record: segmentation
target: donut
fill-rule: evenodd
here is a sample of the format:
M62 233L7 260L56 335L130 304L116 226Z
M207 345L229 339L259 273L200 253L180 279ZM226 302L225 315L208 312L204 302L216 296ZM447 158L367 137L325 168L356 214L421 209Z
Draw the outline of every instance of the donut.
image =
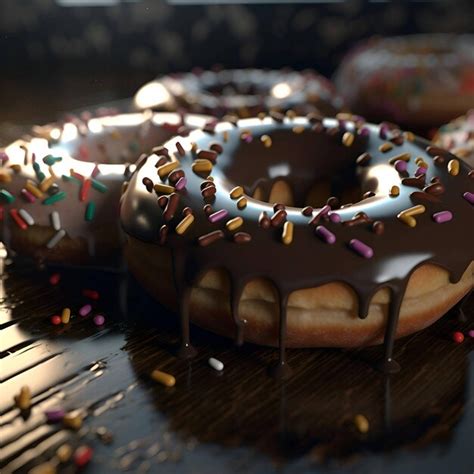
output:
M474 108L466 114L441 127L437 132L433 140L438 145L448 150L468 163L472 167L474 167Z
M42 262L82 265L94 264L107 266L114 263L122 248L123 239L119 219L119 200L123 185L133 173L137 159L143 152L150 152L154 146L180 132L186 133L193 126L203 126L206 122L203 117L189 116L184 120L179 115L166 113L134 113L92 118L85 122L77 121L34 128L31 135L15 142L0 152L0 236L8 249Z
M365 123L358 117L355 121L323 118L316 116L288 118L276 113L269 117L218 123L213 130L195 130L186 138L175 137L165 144L170 162L160 166L163 157L152 154L140 164L121 200L121 220L128 238L125 251L130 270L140 283L164 305L178 311L181 325L181 355L193 355L189 332L190 321L210 331L242 341L279 347L278 373L286 373L285 347L356 347L385 343L384 369L390 372L398 369L392 355L394 339L418 331L434 322L472 290L474 263L474 182L468 166L449 153L386 122L379 125ZM164 166L183 171L180 187L168 182Z
M316 110L328 116L334 116L343 106L342 100L329 80L313 70L299 72L288 70L237 69L216 71L209 70L162 76L144 85L135 95L134 104L140 110L150 108L156 110L162 109L175 110L181 109L195 113L203 113L221 117L230 113L234 113L241 117L253 116L262 111L276 110L282 112L290 110L303 115Z
M342 61L335 75L335 83L351 110L373 120L391 120L410 128L425 131L432 127L438 127L460 115L474 105L474 35L460 35L438 34L436 35L415 35L386 38L373 38L361 44L349 53Z

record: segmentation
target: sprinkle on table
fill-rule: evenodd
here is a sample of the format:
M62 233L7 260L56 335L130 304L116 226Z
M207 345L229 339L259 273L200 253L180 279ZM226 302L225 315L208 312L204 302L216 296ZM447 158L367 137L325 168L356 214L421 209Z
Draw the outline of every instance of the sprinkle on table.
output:
M35 202L36 200L35 196L29 191L27 189L23 188L21 191L21 194L24 199L29 203L31 204Z
M34 182L30 180L27 180L25 187L25 189L35 196L36 198L41 199L44 197L44 193L40 191L40 189L36 186Z
M30 386L24 385L26 386L22 386L18 394L14 396L14 400L17 407L21 410L27 410L30 408L31 404L31 391L29 387Z
M23 220L19 213L17 209L10 209L10 215L18 227L23 230L26 230L28 227L27 223Z
M60 229L50 240L46 245L47 248L50 249L54 248L59 242L63 238L65 237L66 233L67 232L63 229Z
M208 360L208 364L215 370L220 372L221 371L224 369L224 364L219 360L215 358L211 357Z
M26 223L29 226L33 226L35 223L35 221L33 217L24 209L20 209L18 212L21 217Z
M66 195L66 193L64 192L59 192L55 194L51 196L50 196L44 200L43 201L42 203L45 205L51 205L64 199L65 199Z
M11 193L4 189L1 189L0 192L0 199L9 204L13 203L15 200L15 198Z
M165 372L155 369L151 374L152 381L153 380L167 387L171 387L175 386L176 382L176 380L174 376Z
M54 230L59 231L61 228L61 223L60 216L59 212L55 211L53 211L50 215L51 224Z

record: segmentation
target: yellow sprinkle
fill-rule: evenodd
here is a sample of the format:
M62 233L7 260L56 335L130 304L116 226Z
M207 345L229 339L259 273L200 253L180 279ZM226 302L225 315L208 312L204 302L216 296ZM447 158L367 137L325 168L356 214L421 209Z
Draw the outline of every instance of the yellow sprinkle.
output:
M153 187L156 193L161 194L170 194L174 192L175 190L175 188L174 187L169 185L163 184L157 183L159 184L155 184Z
M229 231L233 231L237 229L243 225L243 221L242 217L237 217L227 221L226 226L226 227Z
M422 214L426 211L426 209L424 205L417 205L405 210L403 213L409 216L412 216Z
M214 177L213 176L210 176L206 177L206 180L214 182L212 181L214 181Z
M347 121L352 120L353 115L350 113L344 112L340 112L336 114L336 118L340 120Z
M68 428L74 429L75 430L79 430L82 426L83 420L83 416L78 412L71 412L64 415L63 420L63 424Z
M397 197L399 195L400 191L400 190L398 186L395 185L391 187L390 192L390 196L393 197Z
M397 215L397 218L402 222L412 228L416 226L417 225L417 221L416 220L413 216L421 214L425 212L426 210L425 206L421 205L418 205L411 208L405 210L401 212Z
M416 219L407 215L401 213L397 215L397 218L402 222L412 228L416 226L417 224Z
M185 233L186 231L194 221L194 215L192 214L188 214L179 222L175 229L177 234L181 235Z
M27 410L30 408L31 404L31 392L29 387L27 386L23 386L20 390L19 394L14 396L15 403L17 407L21 410Z
M63 324L67 324L70 322L71 310L67 307L63 309L61 316L61 320Z
M349 132L345 132L342 138L342 142L345 146L350 147L353 143L355 138L353 133Z
M54 176L50 176L42 181L40 184L40 189L42 192L46 192L54 183L55 179Z
M228 131L224 131L223 134L223 138L224 142L227 142L228 141L229 133Z
M287 109L286 115L288 118L293 119L297 116L296 112L290 109L288 111Z
M0 168L0 182L3 183L9 183L13 180L12 179L10 172L8 172L6 168Z
M72 446L66 443L62 445L56 450L56 456L62 464L68 462L72 455Z
M12 164L8 167L11 169L16 173L20 173L22 168L21 165L17 164Z
M174 162L166 163L158 167L157 170L159 177L162 179L168 176L171 172L172 171L177 168L180 164L178 161L172 161Z
M156 369L151 373L151 377L154 381L158 382L167 387L172 387L176 384L176 380L175 377L169 374Z
M360 414L359 414L354 417L354 423L358 431L363 434L367 433L369 430L369 422L365 416Z
M193 172L198 173L208 173L212 171L213 166L211 162L212 161L210 161L206 159L197 159L192 163L192 168Z
M300 134L304 132L305 128L304 126L295 126L294 128L293 126L292 132L296 134Z
M257 116L260 120L264 120L266 116L266 113L264 112L259 112Z
M49 461L40 464L34 467L28 471L28 474L55 474L57 473L57 469L56 465L52 463L54 462Z
M244 197L242 197L238 199L237 203L237 207L240 209L244 209L247 205L247 199Z
M459 161L455 159L453 159L449 161L447 166L448 168L449 173L453 176L457 176L459 173Z
M293 237L293 232L294 226L292 222L288 221L287 220L284 224L283 228L282 237L282 242L286 245L288 245L292 243Z
M196 152L198 148L198 146L196 142L192 142L191 146L191 150L192 152Z
M403 153L392 157L389 161L389 163L392 164L399 160L408 162L411 158L411 154L409 153Z
M122 135L121 134L118 130L112 130L111 133L112 138L115 139L120 139Z
M403 133L404 137L407 141L414 142L415 140L415 136L412 132L408 131L407 131Z
M270 136L266 135L262 135L260 139L263 144L266 148L268 148L272 146L272 140Z
M428 168L428 164L424 161L422 157L418 157L415 159L415 163L417 164L417 166Z
M44 196L43 192L40 191L32 181L28 180L25 186L26 189L37 198L41 200Z
M236 199L240 197L244 194L244 191L243 187L239 186L235 186L230 192L230 196L232 199Z
M393 149L393 145L391 143L387 142L386 142L379 146L379 151L384 153L389 151Z

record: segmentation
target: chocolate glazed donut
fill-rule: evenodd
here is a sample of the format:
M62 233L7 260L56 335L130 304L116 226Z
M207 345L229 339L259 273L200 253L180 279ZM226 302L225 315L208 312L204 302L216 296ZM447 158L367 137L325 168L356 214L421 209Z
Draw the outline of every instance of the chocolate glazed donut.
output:
M93 118L85 122L79 121L33 128L33 136L16 141L1 152L0 175L1 238L8 248L41 261L68 264L85 264L104 265L113 264L121 250L123 240L118 215L119 200L123 183L129 179L135 168L135 163L142 152L150 152L155 145L178 133L188 133L192 127L205 126L206 117L190 116L184 120L179 114L135 113Z
M134 97L135 106L141 110L149 108L156 110L170 109L175 110L181 109L192 113L203 113L221 117L229 113L236 113L240 118L254 116L259 112L273 110L284 112L290 109L301 115L316 111L329 116L334 116L343 106L343 102L332 83L325 77L312 70L298 72L287 69L279 70L237 69L236 70L200 71L159 77L143 86Z
M182 354L193 354L189 333L190 318L203 327L228 336L234 334L237 342L247 341L279 346L279 371L285 370L285 347L323 346L356 347L384 342L385 349L384 371L393 372L399 367L392 357L394 339L427 327L472 290L474 261L474 179L469 167L450 153L388 123L377 125L314 116L290 118L275 114L269 118L240 120L237 124L219 123L215 128L192 132L186 139L176 138L166 143L161 156L153 155L143 161L122 199L121 219L129 239L127 250L130 269L162 303L179 309L182 333ZM305 196L329 179L333 195L322 208L303 207ZM336 197L358 182L363 200L338 207ZM274 205L264 202L271 187L283 186L286 202ZM167 182L169 170L180 171L179 181ZM279 297L272 297L272 287Z

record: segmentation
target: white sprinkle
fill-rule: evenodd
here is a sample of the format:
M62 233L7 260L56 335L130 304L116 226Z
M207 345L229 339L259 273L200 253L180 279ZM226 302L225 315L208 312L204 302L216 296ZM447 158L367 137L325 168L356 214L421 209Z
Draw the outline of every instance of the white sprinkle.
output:
M58 212L57 211L53 211L50 215L51 221L52 226L54 230L58 231L61 229L61 225L60 216Z
M217 371L222 371L224 368L224 363L219 360L211 357L211 358L208 359L208 362L211 367Z
M51 249L56 246L61 239L66 235L66 232L63 228L56 233L46 245L47 249Z
M18 212L25 222L30 226L34 225L35 223L35 222L32 216L24 209L20 209Z

